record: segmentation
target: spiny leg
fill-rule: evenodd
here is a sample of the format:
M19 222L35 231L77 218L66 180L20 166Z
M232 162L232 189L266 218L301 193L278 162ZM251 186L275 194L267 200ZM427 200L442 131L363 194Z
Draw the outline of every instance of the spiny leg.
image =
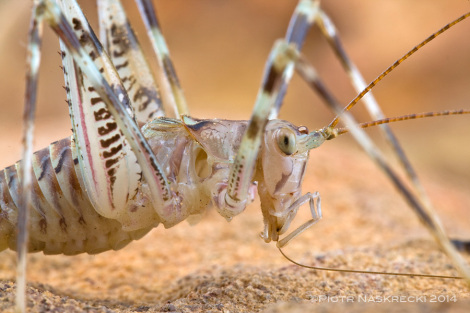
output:
M260 146L269 117L275 109L274 104L280 93L283 85L286 85L293 73L296 50L292 45L288 45L285 41L281 40L276 42L271 52L266 65L264 75L263 82L258 94L253 112L240 144L239 149L232 165L228 181L228 186L225 198L226 208L229 212L228 216L231 217L240 213L245 208L248 195L248 190L252 180Z
M120 215L120 211L112 209L126 207L129 198L127 194L131 195L138 186L140 168L136 161L136 157L121 132L103 100L95 90L94 86L76 65L65 45L61 39L60 44L66 91L73 131L73 135L79 155L78 162L84 178L84 184L87 194L96 210L103 216L110 218L116 218ZM74 33L79 39L83 51L89 55L95 65L101 70L103 75L111 84L114 92L122 102L127 112L134 118L134 112L132 104L115 68L106 54L80 9L76 1L60 1L65 17L74 24Z
M20 193L22 196L20 200L18 220L17 255L18 260L17 269L16 311L21 312L26 312L26 259L28 243L28 219L30 206L32 187L32 175L33 139L35 106L41 54L42 21L35 16L37 5L35 1L33 8L30 24L28 44L28 71L26 77L26 89L23 119L24 126L23 139L22 165L20 172L22 179Z
M157 78L158 84L162 90L163 100L164 104L168 107L172 107L174 110L177 118L181 115L189 115L189 110L187 104L174 67L169 54L169 51L159 25L155 9L151 0L136 0L137 5L145 25L155 53L156 55L159 66Z
M129 23L125 12L119 0L97 0L98 7L100 31L100 40L110 57L122 81L131 100L138 124L142 125L158 117L165 116L160 94L149 66L145 58L137 38Z
M267 62L264 73L263 83L258 94L254 109L233 165L229 178L229 185L226 197L227 204L235 206L237 202L245 200L247 195L250 181L253 175L253 171L259 149L259 145L268 119L273 119L277 117L285 95L286 89L293 73L293 69L295 64L294 60L298 57L297 53L301 48L305 40L306 35L312 24L319 9L319 1L304 0L300 0L294 12L289 25L285 39L277 42L272 50Z
M122 103L115 92L111 87L107 79L94 64L93 60L82 46L82 43L75 33L72 27L57 5L50 0L43 0L39 6L37 14L42 15L63 41L78 67L85 75L93 88L93 91L97 93L102 101L106 104L106 107L113 116L118 127L124 134L132 149L136 156L146 182L149 187L149 193L162 223L167 227L171 226L174 220L179 218L178 212L168 212L168 207L174 205L175 201L178 201L170 188L169 183L163 171L151 149L134 120L130 116L128 111ZM104 50L100 52L104 55ZM95 49L99 50L96 46Z
M231 169L225 201L230 216L236 215L244 209L260 146L261 141L268 119L272 119L277 117L288 84L291 78L298 50L302 47L307 31L311 26L319 9L319 1L301 0L297 6L290 23L285 40L281 40L276 43L268 59L265 69L263 82L258 95L252 115ZM299 234L302 230L294 230Z

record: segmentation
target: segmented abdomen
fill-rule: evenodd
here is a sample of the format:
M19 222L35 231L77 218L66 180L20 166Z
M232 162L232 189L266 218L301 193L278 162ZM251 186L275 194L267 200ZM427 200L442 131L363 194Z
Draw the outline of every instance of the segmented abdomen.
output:
M46 254L62 254L71 255L86 252L92 254L112 249L116 250L123 247L133 240L139 239L149 231L152 227L130 232L123 231L120 223L114 220L103 217L94 210L83 187L81 173L75 146L71 138L66 138L52 144L48 147L34 153L33 160L34 175L32 181L32 206L29 217L29 252L42 251ZM19 174L20 162L0 171L0 251L8 248L16 250L18 204L20 196L18 192L21 181Z

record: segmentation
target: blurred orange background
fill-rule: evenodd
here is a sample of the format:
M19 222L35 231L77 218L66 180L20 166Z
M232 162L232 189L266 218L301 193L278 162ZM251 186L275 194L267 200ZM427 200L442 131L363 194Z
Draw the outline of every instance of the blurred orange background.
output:
M275 39L283 36L297 1L278 0L264 1L220 1L210 0L190 1L156 1L159 19L193 116L203 118L225 118L248 119L261 79L265 61ZM321 4L334 21L348 52L365 77L369 82L400 56L434 31L470 9L469 1L388 1L366 0L348 2L332 0ZM405 63L373 90L387 116L436 110L470 108L470 41L468 37L470 22L466 21L442 36ZM3 0L0 5L0 144L2 151L0 166L3 167L17 160L20 154L21 121L24 87L25 55L30 2ZM468 116L399 123L394 126L418 167L451 173L457 179L470 177L470 156ZM40 148L71 133L66 105L56 37L46 28L40 78L36 146ZM312 128L320 128L330 121L332 116L303 82L295 76L288 92L280 117ZM318 30L310 31L304 52L316 67L328 85L345 104L355 96L346 76ZM145 34L133 1L125 1L131 20L139 34ZM96 15L93 1L80 1L88 17L96 26ZM342 138L335 144L343 148L347 155L352 146L349 138ZM360 107L353 110L361 121L370 120ZM143 44L148 49L148 41L144 37ZM151 50L147 50L149 59L153 58Z
M235 1L209 0L190 1L176 0L168 1L158 0L156 4L162 28L193 116L203 118L248 119L260 84L266 59L275 40L284 36L291 15L297 3L293 0ZM372 243L382 245L403 238L409 238L417 227L419 236L426 232L387 181L349 136L345 135L312 152L303 191L319 191L322 195L324 219L313 231L304 233L305 246L299 245L299 251L306 252L305 245L318 252L354 244ZM371 81L397 59L422 40L447 23L470 10L470 3L465 0L396 0L392 1L372 0L343 1L332 0L321 3L336 25L346 49L367 80ZM470 109L470 20L457 25L404 63L373 90L387 116L448 109ZM437 205L444 223L453 235L469 239L468 212L470 200L470 115L399 123L392 125ZM25 59L30 1L0 0L0 169L20 159L21 117L23 104ZM45 29L44 56L41 71L35 142L37 149L71 134L58 52L58 41L49 29ZM160 227L155 232L161 250L165 251L165 238L181 237L189 248L195 248L202 241L190 240L197 234L209 243L204 255L209 254L213 246L211 240L240 238L236 249L245 262L263 248L272 253L256 236L262 225L256 203L246 210L258 215L253 218L244 214L227 226L219 216L188 230L183 225L167 230ZM312 91L295 75L279 117L313 129L325 126L333 117ZM346 104L356 95L339 63L316 28L310 32L303 51L342 103ZM133 1L124 1L138 35L145 33ZM93 1L80 1L88 18L96 26L96 15ZM353 110L360 122L370 120L360 106ZM141 36L149 58L153 57L145 36ZM301 210L298 221L307 220L308 210ZM230 258L232 254L225 254L228 244L223 244L219 254ZM219 232L213 228L213 220L223 223ZM262 262L282 262L269 255ZM49 274L41 264L36 272ZM375 139L379 138L375 130L369 130ZM380 238L377 233L389 233ZM246 244L250 237L254 243Z

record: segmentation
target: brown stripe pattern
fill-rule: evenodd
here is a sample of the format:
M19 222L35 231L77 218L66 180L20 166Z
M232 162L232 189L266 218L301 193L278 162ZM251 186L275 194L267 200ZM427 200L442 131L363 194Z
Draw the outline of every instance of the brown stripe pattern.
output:
M79 165L73 158L72 138L68 137L52 144L48 147L34 153L33 159L32 206L30 211L29 242L28 252L42 251L46 254L58 254L73 255L85 252L91 254L99 253L111 249L115 250L125 247L130 241L142 238L151 228L128 232L123 231L120 223L114 220L105 218L98 214L92 206L82 186ZM8 248L16 250L18 206L20 196L18 192L21 181L19 174L20 162L0 171L0 251Z

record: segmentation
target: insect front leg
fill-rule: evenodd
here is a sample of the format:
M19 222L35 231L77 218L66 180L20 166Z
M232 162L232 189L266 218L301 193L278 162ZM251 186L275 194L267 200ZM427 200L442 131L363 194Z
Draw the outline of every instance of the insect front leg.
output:
M245 208L248 196L248 190L252 180L255 169L262 138L270 115L274 106L274 102L280 91L281 82L289 80L292 74L294 63L290 54L292 50L284 41L278 41L271 52L264 76L262 88L260 89L252 115L240 144L238 151L231 167L226 194L224 198L225 202L224 208L219 211L224 217L230 218L242 212Z
M295 46L282 40L275 43L267 62L263 82L258 95L253 113L245 131L230 171L225 197L225 203L219 206L219 213L229 219L243 211L247 203L249 188L253 179L258 182L258 190L260 197L265 226L262 236L266 242L279 240L279 236L286 232L299 207L309 200L313 219L295 231L292 236L281 244L285 245L288 241L313 224L321 218L321 210L316 209L314 205L314 199L319 197L319 193L301 195L301 186L310 149L319 145L325 141L325 134L317 132L309 133L305 127L295 127L288 122L276 120L269 121L268 119L275 109L275 104L282 92L283 86L287 86L292 74L297 53Z
M319 1L309 1L301 0L297 6L290 23L286 38L277 42L271 52L265 68L263 82L258 94L254 109L230 172L227 191L225 198L225 206L221 213L223 216L230 217L240 213L245 208L248 189L252 179L258 180L259 184L258 190L260 195L265 227L265 231L261 234L265 241L279 240L279 235L284 233L295 215L299 206L304 203L306 199L310 199L312 219L316 222L322 214L316 214L311 194L300 195L302 182L308 155L308 150L321 144L325 140L325 135L317 132L309 134L305 127L296 129L286 124L273 122L267 128L268 120L277 117L286 90L293 73L295 61L298 57L297 51L302 47L307 32L319 11ZM298 230L293 232L297 234L303 230ZM278 147L273 147L272 140ZM315 192L315 198L320 196ZM261 148L263 153L259 154ZM298 182L293 185L294 180Z
M288 125L272 123L267 128L268 120L277 117L288 84L292 76L299 49L303 44L306 34L319 11L319 2L301 0L293 16L285 40L277 41L267 61L262 85L258 94L254 109L230 172L227 191L225 197L225 205L221 212L222 216L231 217L239 213L245 209L248 190L252 179L257 180L260 184L258 188L262 204L265 226L265 230L262 235L265 241L279 240L279 235L285 232L300 205L293 205L300 199L309 199L308 193L301 198L300 191L309 149L320 145L325 140L325 135L317 132L309 134L305 127L296 129ZM318 217L313 206L313 198L310 200L313 220L317 221ZM272 139L279 148L272 147ZM291 185L294 180L298 182L295 186ZM299 146L295 143L299 139ZM262 155L258 154L262 148ZM301 233L298 229L294 233Z

